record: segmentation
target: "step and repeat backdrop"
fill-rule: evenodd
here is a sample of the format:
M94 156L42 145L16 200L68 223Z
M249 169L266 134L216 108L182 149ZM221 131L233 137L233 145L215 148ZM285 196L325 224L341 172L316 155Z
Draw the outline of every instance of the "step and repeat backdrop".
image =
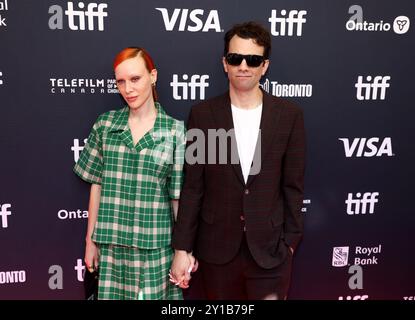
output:
M227 79L221 64L224 34L235 23L252 20L262 23L272 34L271 68L261 81L261 86L271 94L294 101L304 110L307 139L307 161L304 206L305 236L295 256L290 299L362 300L367 299L415 300L415 219L413 199L415 174L413 80L415 69L415 3L409 0L383 1L268 0L264 1L200 1L170 0L141 1L127 0L115 1L1 0L0 8L0 299L83 299L84 245L88 211L89 185L80 180L72 171L94 122L99 114L123 106L113 77L112 62L116 53L128 46L143 46L154 58L159 74L157 85L160 101L171 116L186 121L191 105L227 90Z

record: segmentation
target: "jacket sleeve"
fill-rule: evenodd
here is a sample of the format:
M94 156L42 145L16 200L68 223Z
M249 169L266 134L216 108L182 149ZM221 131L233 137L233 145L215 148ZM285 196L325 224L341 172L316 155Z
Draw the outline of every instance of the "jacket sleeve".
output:
M198 218L203 200L204 190L204 163L199 163L192 161L195 157L194 152L198 149L194 147L204 148L205 144L197 138L202 131L198 129L197 119L193 107L189 116L187 128L187 141L185 157L184 172L184 182L180 197L177 220L174 226L172 240L172 245L174 249L185 250L189 252L193 251L193 247L195 242L198 225Z
M304 181L305 159L305 134L303 117L303 113L300 109L294 120L283 162L282 175L282 189L284 196L284 239L287 244L295 250L303 235L303 215L301 211L304 195Z

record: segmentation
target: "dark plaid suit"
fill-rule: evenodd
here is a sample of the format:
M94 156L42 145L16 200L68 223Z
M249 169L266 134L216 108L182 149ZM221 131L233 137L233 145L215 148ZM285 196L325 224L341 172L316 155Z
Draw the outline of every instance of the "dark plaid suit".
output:
M178 218L173 234L173 248L192 251L197 258L211 264L227 264L239 253L243 236L254 260L261 268L268 269L282 265L290 254L288 247L296 248L302 236L303 228L302 208L305 153L305 137L302 111L291 103L263 92L263 107L260 126L261 150L256 150L255 158L260 156L261 165L260 172L255 175L250 175L245 185L240 164L230 164L231 144L228 138L228 164L185 164L185 179L180 199ZM191 110L188 123L188 129L199 128L205 133L207 147L208 129L233 129L233 123L230 99L228 92L223 95L210 99L195 106ZM208 157L206 146L206 162Z

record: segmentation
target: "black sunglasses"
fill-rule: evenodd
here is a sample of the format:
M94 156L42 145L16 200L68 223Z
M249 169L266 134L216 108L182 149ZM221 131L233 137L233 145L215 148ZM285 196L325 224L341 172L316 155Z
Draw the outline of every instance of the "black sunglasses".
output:
M258 55L245 55L234 53L228 53L225 58L227 63L230 65L235 66L239 66L245 58L246 64L250 67L259 67L265 60L266 59L262 56Z

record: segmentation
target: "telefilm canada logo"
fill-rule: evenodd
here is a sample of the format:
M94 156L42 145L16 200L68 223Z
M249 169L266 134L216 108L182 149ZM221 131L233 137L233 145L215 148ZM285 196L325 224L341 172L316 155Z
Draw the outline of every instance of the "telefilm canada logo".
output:
M55 94L118 94L119 92L117 88L116 81L115 79L95 78L64 78L54 77L49 79L50 83L50 93Z
M396 17L393 21L386 22L381 20L375 22L371 22L364 20L363 13L363 8L359 5L353 5L349 7L348 13L351 14L350 18L346 22L345 26L348 31L373 32L387 32L391 31L391 30L397 34L403 34L407 33L410 27L410 19L406 16L401 15Z
M313 86L310 84L286 84L278 83L278 81L270 81L268 78L260 85L264 91L278 97L311 97L313 92Z
M5 16L5 12L9 10L8 1L9 0L3 0L5 1L0 1L0 28L4 28L7 27L7 21Z

